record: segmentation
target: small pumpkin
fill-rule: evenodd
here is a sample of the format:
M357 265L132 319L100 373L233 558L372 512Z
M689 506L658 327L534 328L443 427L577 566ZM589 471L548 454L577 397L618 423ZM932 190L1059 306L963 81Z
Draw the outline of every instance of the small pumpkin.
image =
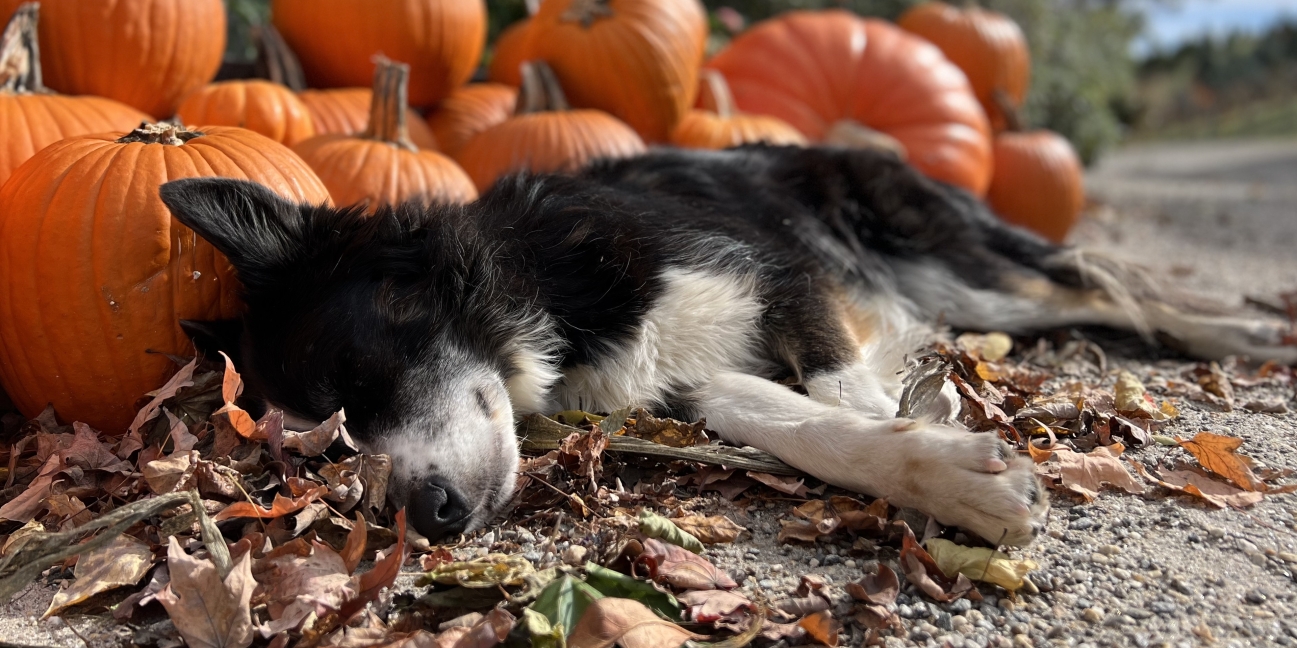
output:
M440 151L454 158L466 142L479 132L504 121L513 115L517 102L518 92L514 87L496 83L479 83L464 86L454 92L429 116L428 121Z
M644 142L629 126L603 111L589 109L571 110L554 74L542 61L533 61L522 64L523 81L515 116L474 136L460 151L459 161L480 191L484 191L501 176L516 171L557 172L574 170L597 158L629 157L646 151Z
M272 0L273 22L290 47L296 52L311 86L325 88L366 86L371 80L373 57L379 54L412 64L409 98L414 106L433 106L470 78L480 61L486 34L486 9L484 0Z
M778 118L761 115L751 115L740 113L735 109L732 95L723 76L714 70L703 70L701 74L703 82L699 94L699 101L704 110L691 110L673 130L671 144L685 148L722 149L749 143L763 142L776 145L806 145L806 139L799 131Z
M316 134L356 135L365 131L369 122L373 96L372 88L338 88L324 90L316 89L304 90L297 95L310 111ZM406 117L410 140L420 149L438 150L437 141L431 130L418 113L409 108Z
M284 146L243 128L211 127L196 131L164 123L143 126L125 136L98 134L65 139L46 148L17 169L0 193L0 381L24 416L35 416L50 402L65 420L78 420L110 433L123 431L135 415L134 401L163 383L176 367L164 354L191 355L193 346L178 324L181 319L217 319L235 317L241 312L238 284L230 264L215 249L173 219L157 192L162 183L180 178L221 176L256 181L297 203L327 203L328 192L305 163Z
M477 193L471 180L451 159L434 151L420 150L408 139L406 97L409 66L379 59L376 71L370 122L365 132L359 135L321 135L300 144L294 149L319 175L337 205L366 205L371 214L384 206L390 206L413 200L465 203L476 199Z
M1001 92L1015 108L1022 105L1029 86L1031 67L1029 49L1024 34L1016 23L1007 16L970 4L960 8L941 2L926 2L906 11L897 22L899 26L932 42L956 65L966 74L974 91L997 131L1007 127L1007 120L995 96Z
M707 31L706 13L699 0L546 0L529 24L525 58L543 60L552 68L573 106L603 110L630 125L645 141L666 142L673 128L694 104L699 69L705 50Z
M238 126L257 132L285 145L291 146L315 135L315 130L309 109L291 90L284 86L267 81L254 79L218 82L203 87L188 96L178 109L178 115L186 124Z
M930 176L962 187L982 196L990 181L992 166L989 122L963 74L933 45L884 21L861 18L842 10L792 11L762 22L735 38L726 49L717 54L707 65L725 75L740 111L781 117L813 141L823 141L839 122L848 120L893 138L904 147L909 163Z
M43 87L40 63L36 55L37 39L38 5L30 2L14 14L0 39L0 84L0 186L16 168L46 146L68 137L100 132L126 132L149 118L144 113L113 100L90 96L76 97L53 94Z
M74 95L95 95L120 101L157 118L171 117L185 95L213 80L220 66L226 45L226 14L223 0L41 0L40 40L45 44L40 54L47 85L56 91ZM0 15L7 16L25 0L0 0Z
M499 34L494 45L492 57L488 70L488 77L492 82L517 87L521 84L520 66L527 58L527 48L530 35L528 31L531 19L524 19L510 25Z
M995 165L993 178L986 198L991 208L1005 220L1032 230L1057 243L1062 243L1084 209L1085 199L1082 163L1071 145L1063 136L1046 130L1036 130L1028 132L1007 131L997 135L994 144Z

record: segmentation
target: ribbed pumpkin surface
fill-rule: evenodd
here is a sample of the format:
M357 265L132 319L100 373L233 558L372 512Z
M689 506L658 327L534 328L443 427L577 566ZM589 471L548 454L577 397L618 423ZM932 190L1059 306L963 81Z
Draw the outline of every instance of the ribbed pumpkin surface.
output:
M671 143L684 148L721 149L749 143L762 142L777 145L805 145L807 140L800 132L781 120L770 116L741 114L723 117L709 111L691 110L677 126L671 137Z
M109 432L122 432L134 416L134 402L174 373L175 365L159 352L188 355L193 349L177 320L229 318L240 313L237 281L228 262L190 230L175 222L158 196L158 187L167 181L190 177L219 176L254 180L297 202L324 203L329 194L310 169L293 152L262 136L243 129L212 127L202 136L180 144L117 142L117 136L87 136L62 141L46 148L18 169L0 193L0 381L24 415L34 416L51 402L65 420L79 420Z
M527 50L529 35L527 31L530 24L530 19L525 19L510 25L499 34L495 42L491 60L488 70L488 78L493 82L518 87L521 83L520 65L527 59Z
M644 142L627 125L604 112L595 110L571 110L559 112L543 112L519 115L478 134L461 149L458 160L480 191L485 191L501 176L514 171L553 172L574 170L594 159L628 157L645 152Z
M299 58L310 86L327 88L367 86L373 73L372 57L381 54L393 60L411 65L410 104L423 107L436 104L471 77L480 61L486 34L486 10L484 0L274 0L272 6L274 23Z
M148 119L148 115L116 101L92 96L75 97L49 94L22 94L0 93L0 187L4 184L15 169L45 147L68 137L98 133L127 132Z
M852 120L893 137L906 147L909 162L930 176L965 188L980 196L986 191L992 168L989 122L964 76L935 46L884 21L859 18L843 10L817 12L795 11L761 23L741 35L707 64L727 78L738 108L744 112L777 116L792 125L813 141L820 141L838 120Z
M372 100L372 88L339 88L326 90L306 90L298 93L298 97L304 102L311 113L316 133L321 135L327 134L353 135L364 131L369 120ZM407 122L411 141L421 149L438 150L438 144L431 130L416 111L410 110L407 114Z
M927 2L908 11L897 21L899 26L932 42L966 74L974 91L997 130L1005 129L1007 121L995 97L997 90L1015 107L1020 106L1025 99L1030 79L1030 53L1025 37L1018 25L1006 16L974 6L960 8L940 2Z
M518 92L514 87L496 83L480 83L465 86L456 90L429 116L428 121L437 142L438 150L452 157L456 156L464 144L476 134L507 119L514 114Z
M367 203L371 212L384 205L393 205L412 200L439 202L466 203L476 199L477 192L472 181L452 159L429 150L409 151L386 142L360 139L354 136L322 135L300 144L294 149L315 171L328 190L336 205L345 206Z
M74 95L93 95L115 99L160 119L171 118L184 96L212 80L220 66L226 43L226 12L222 0L41 0L40 39L45 84L58 92ZM26 0L0 0L0 15L5 19Z
M211 125L234 126L246 128L289 146L314 136L315 130L310 112L304 103L290 90L282 85L261 80L241 80L214 83L199 89L187 97L178 110L178 114L185 124L206 126Z
M1063 241L1081 213L1085 202L1082 165L1070 143L1058 134L1047 131L1034 131L1023 133L1006 132L997 136L995 142L995 172L987 197L988 204L1005 220L1031 229L1056 242Z

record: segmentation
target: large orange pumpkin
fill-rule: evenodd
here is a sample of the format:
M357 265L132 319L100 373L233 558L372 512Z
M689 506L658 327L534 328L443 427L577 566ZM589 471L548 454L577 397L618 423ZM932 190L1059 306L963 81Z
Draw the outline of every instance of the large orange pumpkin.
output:
M63 140L44 149L18 169L0 192L0 381L21 412L33 417L51 402L61 416L110 432L123 431L133 418L135 400L163 383L176 367L163 353L192 354L192 345L177 323L181 319L216 319L236 316L241 309L236 278L228 262L193 232L174 221L158 195L159 185L179 178L217 176L256 180L293 202L327 203L328 192L305 163L287 148L249 130L215 126L199 132L168 124L146 125L127 135L90 135Z
M290 90L279 84L261 80L236 80L210 84L189 95L178 109L178 115L186 124L238 126L257 132L285 145L291 146L316 135L309 108Z
M521 83L520 65L527 59L527 47L530 36L528 30L531 23L531 19L524 19L510 25L499 34L494 45L492 57L488 69L488 78L493 82L508 85L517 88Z
M171 117L184 96L211 81L220 67L226 43L226 13L222 0L41 0L42 18L40 22L41 54L46 84L61 93L94 95L114 99L161 119ZM7 16L24 0L0 0L0 15Z
M732 95L722 75L714 70L702 70L703 83L699 95L699 103L704 109L690 111L673 130L671 144L685 148L722 149L743 144L763 142L778 145L806 145L806 139L799 131L778 118L762 115L752 115L740 113L735 109Z
M274 23L299 58L311 86L325 88L366 86L372 77L372 57L380 54L412 65L409 99L416 106L433 106L470 78L480 61L486 34L486 10L484 0L274 0L272 6Z
M1085 202L1082 165L1071 144L1058 134L1043 130L1027 132L1005 132L996 136L994 146L995 170L986 201L1005 220L1031 229L1056 242L1062 242L1079 217Z
M13 170L46 146L68 137L100 132L127 131L148 118L143 112L111 100L93 96L75 97L49 93L41 84L40 64L33 54L37 36L37 5L31 4L13 16L0 41L0 70L5 70L8 76L0 81L0 185L4 184Z
M573 170L596 158L627 157L644 152L645 146L640 137L624 123L604 112L590 109L570 110L561 88L552 71L542 62L532 61L522 65L523 79L517 115L476 135L461 149L458 159L480 191L484 191L501 176L514 171L553 172Z
M514 87L495 83L480 83L467 85L455 91L427 119L436 139L438 150L455 158L463 145L477 133L506 120L514 114L517 102L518 92Z
M372 89L367 88L343 88L323 90L312 89L303 91L297 94L310 111L316 134L356 135L365 131L369 121L373 97ZM406 118L411 141L421 149L438 150L437 141L431 130L418 113L408 109Z
M553 69L574 107L600 109L628 123L646 141L665 142L674 127L692 106L697 88L698 69L705 51L707 28L705 11L698 0L546 0L529 23L525 58L543 60Z
M957 7L941 2L926 2L907 11L898 21L899 26L932 42L966 74L974 91L997 130L1003 130L1008 124L995 96L1000 92L1015 107L1020 107L1027 93L1030 77L1030 54L1025 37L1016 23L1005 15L975 6Z
M369 126L362 135L321 135L300 144L294 149L317 173L328 189L335 203L341 206L366 205L371 213L382 207L414 200L429 202L469 202L477 198L477 193L471 180L451 159L434 151L420 150L410 142L406 125L406 96L409 66L380 59L375 75L374 98Z
M860 18L842 10L816 12L794 11L760 23L741 35L707 64L723 73L729 83L740 111L780 117L814 141L821 141L839 120L852 120L894 138L905 147L910 163L930 176L983 195L989 183L992 168L990 130L987 118L963 75L935 46L884 21Z

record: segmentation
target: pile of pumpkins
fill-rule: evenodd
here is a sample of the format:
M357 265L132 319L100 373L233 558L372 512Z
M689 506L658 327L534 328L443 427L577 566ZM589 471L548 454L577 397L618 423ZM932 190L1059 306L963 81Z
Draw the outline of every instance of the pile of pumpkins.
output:
M1027 90L1029 63L1025 39L1015 24L999 14L931 2L913 9L896 24L839 11L793 11L755 25L706 62L707 16L699 0L545 0L497 39L486 82L470 83L485 48L486 10L484 0L272 0L273 26L264 42L286 44L273 56L297 67L310 89L255 79L214 82L225 49L226 15L222 0L0 1L0 20L8 19L0 49L0 382L21 411L31 417L52 403L61 417L112 432L126 429L139 398L176 370L170 357L193 350L177 322L234 318L240 311L237 282L226 259L172 218L157 195L160 184L183 177L222 176L254 180L296 202L359 206L370 211L408 199L468 203L504 174L519 170L566 172L594 158L632 156L651 143L714 149L752 142L797 145L820 143L888 148L928 175L985 197L1001 215L1061 240L1081 207L1080 165L1066 140L1046 132L1021 132L1016 114Z

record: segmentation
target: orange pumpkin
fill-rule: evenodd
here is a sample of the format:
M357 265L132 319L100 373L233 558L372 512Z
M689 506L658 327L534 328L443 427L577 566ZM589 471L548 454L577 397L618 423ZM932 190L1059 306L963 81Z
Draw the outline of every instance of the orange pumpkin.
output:
M340 88L324 90L305 90L297 94L310 111L316 134L356 135L364 132L368 125L373 96L371 88ZM418 113L408 109L406 118L411 141L420 149L438 150L437 141L431 130Z
M41 84L40 64L33 54L37 37L37 5L31 3L13 16L0 40L0 70L11 71L0 87L0 185L4 184L13 170L46 146L68 137L100 132L126 132L149 118L143 112L111 100L93 96L75 97L49 93Z
M428 121L436 140L439 150L455 158L463 145L477 133L506 120L514 114L518 93L514 87L495 83L480 83L465 86L455 91L429 116Z
M416 106L433 106L471 77L481 58L486 32L486 10L484 0L274 0L272 6L274 23L299 58L310 86L328 88L366 86L371 78L373 57L380 54L412 65L409 99Z
M1043 129L1029 132L1003 132L995 138L994 150L995 160L994 174L987 196L987 202L1004 220L1031 229L1053 241L1061 243L1078 219L1085 203L1082 165L1071 144L1058 134Z
M179 178L219 176L257 181L296 203L324 203L328 192L304 162L285 147L246 129L213 126L196 132L166 123L144 126L127 135L92 135L67 139L47 147L17 169L0 193L0 382L24 415L35 416L50 402L65 420L77 420L109 432L123 432L134 416L134 402L174 373L175 366L163 353L190 355L193 347L177 322L181 319L217 319L237 316L241 309L238 285L229 262L190 230L175 222L158 195L159 185Z
M523 79L517 115L474 136L461 150L458 159L480 191L484 191L501 176L515 171L554 172L575 170L595 158L629 157L645 151L644 143L630 127L605 112L590 109L570 110L560 86L551 70L542 62L535 61L522 64Z
M477 192L467 175L450 159L436 152L418 149L410 142L406 125L406 96L409 66L380 59L375 75L374 97L369 126L362 135L321 135L300 144L294 149L317 172L337 205L366 205L371 214L382 207L414 200L429 202L470 202L477 198Z
M528 28L531 23L530 19L525 19L512 24L502 31L496 39L490 64L488 68L488 78L493 82L507 85L517 88L521 83L520 65L527 59L527 46L529 38Z
M898 21L899 26L932 42L966 74L974 91L997 131L1007 127L1006 119L996 99L996 94L1001 92L1014 107L1022 106L1030 80L1030 54L1025 37L1016 23L1005 15L972 5L957 7L941 2L926 2L907 11Z
M525 49L526 58L543 60L554 70L573 106L603 110L628 124L646 141L666 142L673 128L693 105L707 34L706 12L698 0L546 0L527 28L529 39Z
M892 137L905 148L910 163L930 176L983 195L989 183L992 168L990 130L987 118L963 75L935 46L884 21L860 18L842 10L816 12L794 11L761 23L739 36L707 65L722 72L729 83L739 110L751 113L773 115L792 125L813 141L822 141L836 123L848 119Z
M40 54L47 86L66 94L89 94L117 100L159 118L171 117L184 96L211 81L220 67L226 44L226 13L222 0L41 0L40 38L44 45ZM0 0L0 15L7 16L25 0Z
M257 132L285 145L290 146L316 135L310 112L304 103L287 87L264 80L238 80L210 84L192 93L179 107L178 115L186 124L238 126Z
M806 139L799 131L778 118L761 115L750 115L737 112L733 104L733 98L723 76L714 70L703 70L701 74L703 78L699 101L705 110L691 110L673 130L671 144L685 148L722 149L748 143L763 142L778 145L806 145Z

